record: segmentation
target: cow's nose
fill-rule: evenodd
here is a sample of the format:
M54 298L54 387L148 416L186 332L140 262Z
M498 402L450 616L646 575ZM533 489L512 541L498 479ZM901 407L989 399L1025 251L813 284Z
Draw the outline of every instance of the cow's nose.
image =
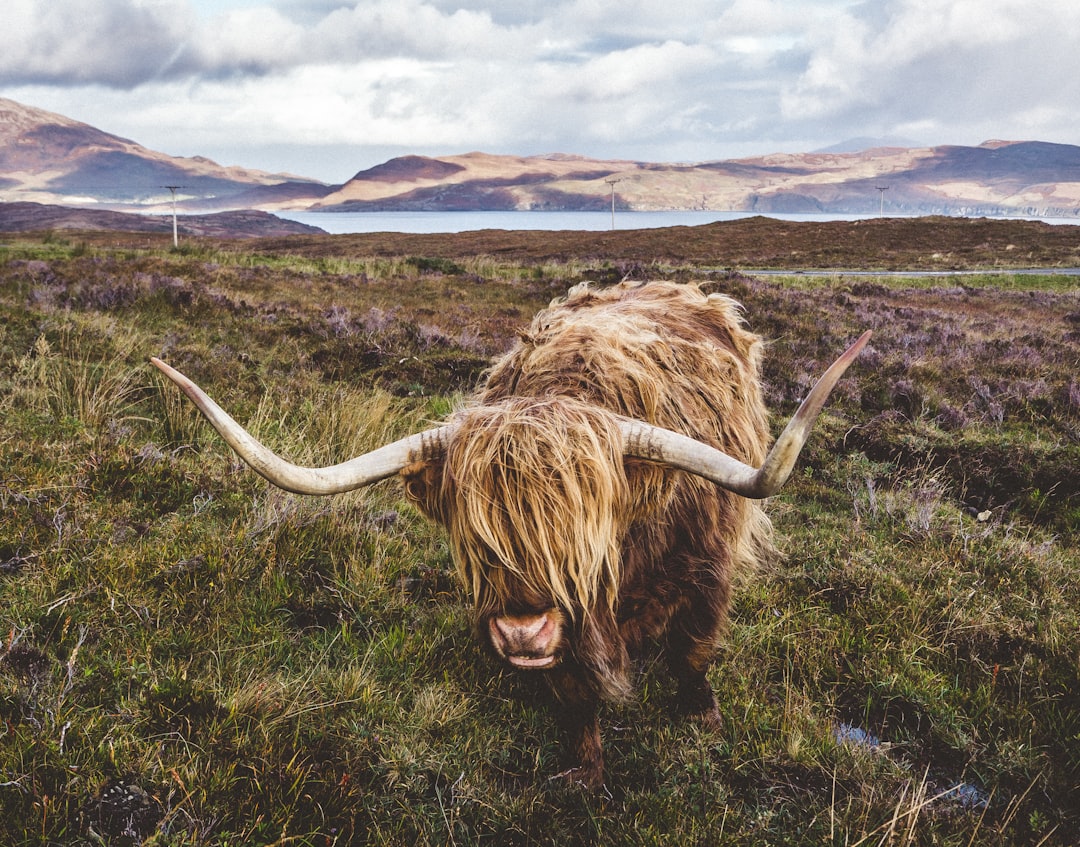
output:
M554 663L553 649L557 644L558 627L550 615L544 613L537 615L507 616L495 616L490 619L489 628L492 643L496 650L513 665L520 667L543 667Z
M547 614L535 615L537 616L507 617L495 617L495 624L504 638L510 641L519 641L525 643L532 643L545 640L544 636L550 634L550 622Z

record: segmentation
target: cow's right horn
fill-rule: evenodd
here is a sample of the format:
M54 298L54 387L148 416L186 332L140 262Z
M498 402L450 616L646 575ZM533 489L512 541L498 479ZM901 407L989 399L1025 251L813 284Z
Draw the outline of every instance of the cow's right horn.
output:
M276 486L298 494L327 495L353 490L392 476L414 461L433 457L443 452L452 427L448 425L417 433L340 464L326 467L302 467L284 460L254 438L193 382L160 359L152 358L151 362L181 389L196 405L218 432L239 456L258 473Z
M701 476L732 492L754 499L761 499L775 494L788 479L813 425L837 382L868 342L872 332L866 330L828 369L811 390L770 450L760 468L754 468L712 446L679 433L630 419L622 423L625 454L651 460Z

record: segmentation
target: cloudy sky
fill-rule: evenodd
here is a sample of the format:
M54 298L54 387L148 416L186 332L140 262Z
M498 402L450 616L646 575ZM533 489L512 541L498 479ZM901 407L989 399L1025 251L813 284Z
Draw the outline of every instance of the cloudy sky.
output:
M472 151L524 154L558 152L653 161L701 161L782 151L803 153L858 137L935 144L977 144L988 139L1031 139L1080 144L1080 3L1075 0L463 0L0 0L0 95L66 115L164 152L341 182L362 169L404 152L434 155Z

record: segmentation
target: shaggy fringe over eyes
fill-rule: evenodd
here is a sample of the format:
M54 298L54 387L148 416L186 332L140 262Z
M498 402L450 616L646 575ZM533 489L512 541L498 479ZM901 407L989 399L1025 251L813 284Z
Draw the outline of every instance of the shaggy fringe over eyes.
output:
M614 417L604 410L567 398L512 398L499 403L463 410L457 422L469 437L454 439L446 455L441 493L454 555L460 578L472 591L479 615L503 609L522 598L522 585L536 600L552 602L574 620L601 601L613 609L618 593L620 551L617 525L629 501L619 434Z

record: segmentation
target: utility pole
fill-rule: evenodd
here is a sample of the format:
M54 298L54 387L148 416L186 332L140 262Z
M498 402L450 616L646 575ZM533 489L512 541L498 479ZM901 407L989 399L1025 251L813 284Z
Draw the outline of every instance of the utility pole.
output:
M880 196L879 213L879 217L883 217L884 192L889 190L890 186L886 185L880 185L875 187L879 192Z
M171 191L172 199L172 213L173 235L173 243L174 249L178 247L177 209L176 204L177 201L176 192L185 186L175 185L166 185L165 188Z
M604 181L611 186L611 229L615 230L615 184L624 180L621 178L609 178Z

